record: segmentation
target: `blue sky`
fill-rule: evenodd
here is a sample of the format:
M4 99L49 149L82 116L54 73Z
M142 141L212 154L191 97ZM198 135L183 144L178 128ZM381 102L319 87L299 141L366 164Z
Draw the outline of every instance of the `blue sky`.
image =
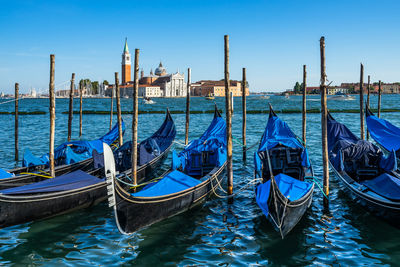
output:
M169 72L186 71L187 67L192 67L192 80L223 79L223 35L230 34L231 79L241 79L241 68L246 67L251 91L276 91L292 88L295 82L302 80L302 64L308 65L308 85L319 84L319 38L325 35L326 41L327 78L335 84L342 82L355 82L359 80L359 63L364 62L366 75L370 74L372 81L382 80L389 82L400 81L400 21L399 17L400 1L321 1L211 1L207 0L195 1L85 1L81 0L61 1L0 1L0 91L12 93L15 82L20 82L21 92L28 92L30 87L47 89L49 81L49 54L54 53L56 57L56 85L69 80L72 72L76 73L77 79L84 78L113 81L115 71L120 72L121 57L125 36L132 54L135 47L140 49L139 65L147 73L162 61Z

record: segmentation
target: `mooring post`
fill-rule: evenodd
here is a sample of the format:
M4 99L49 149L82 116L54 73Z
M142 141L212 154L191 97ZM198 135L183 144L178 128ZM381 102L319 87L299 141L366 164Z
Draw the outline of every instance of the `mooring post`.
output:
M138 83L139 61L139 49L135 49L134 75L133 101L133 110L132 131L132 149L131 147L132 155L132 180L134 185L137 185L137 143L138 137L137 133L138 121Z
M321 99L321 113L322 135L322 144L323 166L323 189L325 196L323 202L325 210L329 208L329 199L328 201L329 193L329 177L328 154L328 150L327 127L327 107L326 84L326 77L325 54L325 38L321 36L320 43L321 69L321 83L320 87Z
M113 113L113 102L114 90L114 86L111 86L111 100L110 115L110 123L109 128L111 131L112 127Z
M381 104L381 80L379 80L378 96L378 118L380 118Z
M55 55L51 54L50 57L50 74L49 93L50 107L49 105L50 121L50 135L49 154L50 176L55 177L55 172L54 151L55 127L55 97L54 90L55 85L54 81L55 69Z
M226 111L226 122L227 128L226 126L227 144L227 177L228 195L233 195L233 175L232 152L232 110L231 95L229 75L229 36L225 34L224 39L224 62L225 84L225 97L226 103L225 107Z
M302 137L304 145L305 147L306 145L306 76L307 74L306 69L306 65L303 65L303 87L302 110Z
M73 103L74 93L74 89L75 73L72 73L70 89L69 102L69 109L68 126L68 138L67 136L68 142L71 141L72 129L73 111Z
M117 112L118 127L119 137L119 146L121 147L123 144L123 140L122 121L121 111L120 100L120 92L119 83L118 72L115 72L115 80L116 88Z
M363 84L364 68L362 62L360 65L360 127L361 135L360 137L363 141L364 139L364 112L363 97L364 99L363 92Z
M192 69L188 68L187 84L187 88L186 105L186 115L185 134L185 145L187 145L188 144L189 130L190 110L190 92L191 74L191 70Z
M19 83L15 83L15 161L18 162L19 158L19 154L18 137L18 124L19 126L18 119L18 107L19 89Z
M83 117L82 119L83 111L83 81L80 81L79 85L80 97L80 102L79 119L79 137L83 136L82 135L82 121Z
M367 106L369 109L370 105L370 75L368 75L368 79L367 92ZM367 134L366 132L367 137L367 140L369 140L369 135L368 126L366 127L367 131L366 130Z
M242 68L242 131L243 151L243 161L246 161L247 155L246 132L246 118L247 120L246 113L246 82L247 84L246 75L246 68Z

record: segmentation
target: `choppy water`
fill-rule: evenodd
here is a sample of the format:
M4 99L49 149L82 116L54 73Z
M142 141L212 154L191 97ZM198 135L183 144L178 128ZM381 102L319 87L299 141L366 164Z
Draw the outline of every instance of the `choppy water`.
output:
M400 263L400 231L372 216L353 203L339 187L337 180L331 172L330 217L322 214L322 193L317 190L311 207L293 231L283 240L261 213L255 202L252 188L247 188L229 205L225 199L213 198L202 206L144 229L131 236L123 236L117 230L112 212L105 203L94 207L46 220L29 223L0 230L0 264L33 265L96 265L119 264L156 265L317 265L395 265ZM20 116L20 159L24 149L29 148L37 155L47 152L49 131L48 114L31 116ZM0 139L0 167L9 168L14 166L13 157L14 142L13 115L0 115L1 134ZM307 135L308 145L316 176L321 178L322 170L319 114L307 114ZM241 146L234 142L234 181L236 190L252 179L253 171L252 156L255 149L249 150L247 164L242 162ZM248 110L266 109L270 101L276 110L301 108L301 97L284 98L272 96L269 100L252 97L248 97ZM108 131L109 116L97 115L84 115L83 124L84 139L93 139ZM65 141L67 136L67 116L60 113L67 110L68 99L56 99L56 144ZM253 144L259 140L266 125L267 114L249 114L248 119L248 145ZM139 139L145 138L157 129L164 119L163 114L139 115ZM212 118L212 114L191 114L190 138L196 138L205 130ZM161 110L169 107L173 110L185 110L185 99L155 99L156 105L140 105L141 110ZM20 101L20 111L48 110L48 99L25 99ZM241 98L234 98L233 136L239 140L241 134ZM359 114L334 114L336 119L345 123L354 133L359 134ZM84 110L109 110L110 99L84 99ZM295 133L301 136L301 114L279 114L292 128ZM194 110L211 110L215 102L193 97L190 107ZM357 108L359 101L327 101L330 109ZM183 140L185 114L173 114L178 130L177 140ZM383 108L398 108L399 96L383 96ZM400 118L398 113L383 113L382 117L387 119L400 126ZM130 140L131 115L124 115L123 119L128 125L124 140ZM311 97L307 107L319 108L319 97ZM132 99L122 99L123 110L132 110ZM74 116L73 138L78 140L78 116ZM0 111L13 111L13 103L0 105ZM224 109L224 99L216 98L218 106ZM371 106L376 107L377 97L371 96ZM77 100L73 109L79 109Z

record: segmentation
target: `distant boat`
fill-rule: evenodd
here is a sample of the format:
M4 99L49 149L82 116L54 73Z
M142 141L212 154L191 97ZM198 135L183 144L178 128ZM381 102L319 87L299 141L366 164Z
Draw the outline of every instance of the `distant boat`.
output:
M204 98L207 100L214 100L215 98L213 94L211 93L210 93Z
M350 95L338 92L334 95L327 98L329 100L355 100L355 97Z
M259 98L264 99L270 99L270 96L268 95L263 95Z
M286 99L290 99L290 97L288 93L285 93L284 95Z
M149 97L144 97L143 99L143 103L146 104L154 104L155 102Z

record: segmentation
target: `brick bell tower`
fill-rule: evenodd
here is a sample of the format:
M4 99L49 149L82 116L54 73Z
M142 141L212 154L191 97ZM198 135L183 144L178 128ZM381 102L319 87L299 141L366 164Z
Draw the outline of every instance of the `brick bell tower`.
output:
M127 41L127 38L126 38L123 52L122 57L122 79L121 84L125 84L130 81L131 81L131 56L129 52Z

